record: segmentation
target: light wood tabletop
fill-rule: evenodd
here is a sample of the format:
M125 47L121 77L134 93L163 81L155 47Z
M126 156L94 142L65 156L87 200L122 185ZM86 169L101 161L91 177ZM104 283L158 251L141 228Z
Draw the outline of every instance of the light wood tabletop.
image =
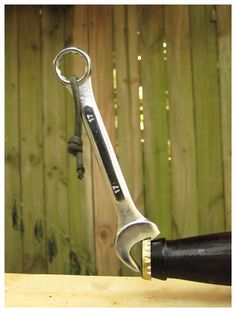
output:
M147 281L137 277L79 276L72 275L20 274L15 274L9 273L5 275L5 306L8 307L231 307L231 287L225 286L206 284L180 280L170 279L166 281L155 280Z

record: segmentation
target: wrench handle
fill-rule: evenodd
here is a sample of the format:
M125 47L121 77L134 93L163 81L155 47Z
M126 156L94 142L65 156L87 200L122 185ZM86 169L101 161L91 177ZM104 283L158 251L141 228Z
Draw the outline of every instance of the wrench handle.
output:
M224 233L219 233L174 240L167 240L163 238L157 240L153 240L151 244L151 268L152 277L163 280L170 278L182 279L206 283L225 285L231 285L231 232L226 232Z

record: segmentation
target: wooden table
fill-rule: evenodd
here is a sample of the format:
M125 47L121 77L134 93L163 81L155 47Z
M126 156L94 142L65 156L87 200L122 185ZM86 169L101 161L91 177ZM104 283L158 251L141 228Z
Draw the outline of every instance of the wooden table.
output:
M5 275L5 303L6 307L231 307L231 287L198 283L186 281L170 279L166 281L161 281L153 279L150 281L146 281L138 277L119 277L56 275L8 274Z

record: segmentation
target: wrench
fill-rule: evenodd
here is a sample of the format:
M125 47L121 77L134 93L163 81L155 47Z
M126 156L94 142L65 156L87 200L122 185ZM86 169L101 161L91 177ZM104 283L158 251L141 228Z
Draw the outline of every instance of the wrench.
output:
M76 86L76 96L79 98L83 123L95 152L100 168L110 190L114 201L118 222L118 226L115 244L115 250L119 259L131 269L137 272L141 270L131 255L131 250L134 245L141 241L154 239L160 233L156 225L144 217L137 209L131 197L120 167L111 143L102 119L95 100L93 93L91 81L91 60L87 53L76 47L70 47L60 51L54 59L53 64L56 75L62 84L64 84L71 93L70 80L63 76L60 69L60 65L64 56L70 53L82 55L86 63L85 72L81 77L77 77Z

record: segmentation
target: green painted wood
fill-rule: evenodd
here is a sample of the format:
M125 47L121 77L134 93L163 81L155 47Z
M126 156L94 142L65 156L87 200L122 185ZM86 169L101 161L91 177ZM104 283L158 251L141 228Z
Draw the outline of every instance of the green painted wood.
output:
M42 100L44 121L43 125L44 145L44 172L45 194L45 202L47 225L47 247L48 273L55 273L66 274L70 273L70 264L71 260L70 247L69 224L68 199L67 162L67 148L66 125L65 88L58 81L53 70L52 63L55 56L64 46L64 13L63 6L43 6L42 9L42 78L43 87L42 94Z
M194 121L194 117L192 76L190 47L191 47L189 28L189 23L188 6L181 5L175 6L165 6L165 26L167 46L167 64L168 86L170 106L169 115L169 126L170 134L172 159L171 164L171 188L172 212L173 232L172 237L181 237L195 235L199 234L198 225L198 212L197 189L196 160L196 154Z
M52 69L52 59L64 46L75 45L89 52L93 65L92 79L97 102L114 147L118 144L119 158L133 198L138 208L145 209L146 216L158 224L162 236L174 238L231 228L231 76L231 32L230 6L216 6L216 15L211 6L139 6L118 6L42 6L40 15L40 6L6 6L6 127L6 270L13 272L86 274L97 273L103 275L113 275L122 274L121 265L115 254L114 243L116 232L116 216L109 192L95 160L85 130L83 136L86 173L84 182L76 180L75 159L67 154L67 140L73 132L74 120L72 98L68 91L58 82ZM144 130L143 156L140 154L140 134L137 123L139 106L136 90L140 82L143 86ZM118 113L118 129L115 128L115 116L112 72L114 63L113 53L115 47L116 53ZM81 62L76 59L67 61L63 70L81 72ZM162 46L164 38L167 44L166 62ZM170 138L171 144L171 161L168 161L169 152L167 142ZM169 99L169 110L165 110L167 95ZM137 51L140 51L141 61L137 61ZM142 195L142 175L145 188ZM140 35L134 32L139 26ZM143 172L140 163L143 157Z
M17 7L12 5L5 8L5 100L6 98L5 107L5 272L23 272L23 250L21 232L22 213L21 208L21 196L20 173L20 159L19 128L19 107L18 94L19 90L18 85L18 45L17 22Z
M168 124L168 112L166 109L166 94L167 86L166 65L164 60L163 47L163 42L165 41L164 24L164 11L163 6L142 6L140 9L140 50L142 59L141 62L141 73L143 89L144 123L144 154L145 190L145 208L147 217L157 224L161 232L161 236L170 238L172 234L171 225L171 187L168 154L168 141L169 137Z
M225 230L231 230L231 5L216 5L217 27L218 48L219 60L219 70L220 94L221 116L222 145L223 155L224 192L225 206Z
M73 155L68 155L67 164L68 162L68 190L69 210L70 232L70 237L71 251L76 261L71 261L71 274L96 274L95 246L94 227L93 191L92 179L91 146L85 129L83 128L82 136L83 142L83 158L85 169L85 175L82 181L77 178L76 165L76 159ZM85 51L88 51L88 6L70 6L65 8L65 42L66 46L75 46L80 48ZM66 105L67 127L67 137L68 139L74 134L74 106L73 99L70 93L66 91ZM77 57L68 59L65 65L68 75L72 73L79 74L84 71L84 63L82 59ZM76 267L74 263L80 263Z
M111 6L89 6L89 53L91 57L93 69L92 76L92 80L95 98L105 125L114 148L116 143L115 130L115 116L113 98L113 91L112 74L113 70L112 29L112 21ZM120 268L120 263L115 253L114 246L114 242L116 234L117 222L116 214L113 205L111 194L102 176L95 157L93 156L93 180L94 198L95 220L96 255L97 271L99 275L117 275Z
M204 234L224 231L224 192L223 187L222 164L221 127L218 74L217 64L216 33L216 24L212 19L214 12L214 6L189 6L192 50L192 70L193 84L195 123L196 151L198 191L198 208L199 234Z
M118 158L129 189L132 197L138 209L142 212L144 211L143 190L143 175L142 152L140 125L140 115L138 91L139 85L138 43L138 21L137 6L114 6L114 35L115 61L117 85L116 96L117 94L118 118L118 125L117 129L118 143Z
M23 221L22 226L23 238L24 258L23 271L29 273L47 273L46 248L45 210L44 199L43 160L42 104L41 46L40 35L40 21L39 6L17 6L18 47L19 51L18 58L19 73L18 71L19 83L20 125L20 158L21 174L22 196L22 213Z
M117 128L118 152L118 159L132 198L137 208L144 213L144 200L143 177L143 166L141 137L140 126L140 115L138 91L139 85L138 43L138 6L114 6L113 10L114 26L114 42L115 58L116 80L116 99L118 123ZM122 274L125 275L137 275L125 266L122 266Z

